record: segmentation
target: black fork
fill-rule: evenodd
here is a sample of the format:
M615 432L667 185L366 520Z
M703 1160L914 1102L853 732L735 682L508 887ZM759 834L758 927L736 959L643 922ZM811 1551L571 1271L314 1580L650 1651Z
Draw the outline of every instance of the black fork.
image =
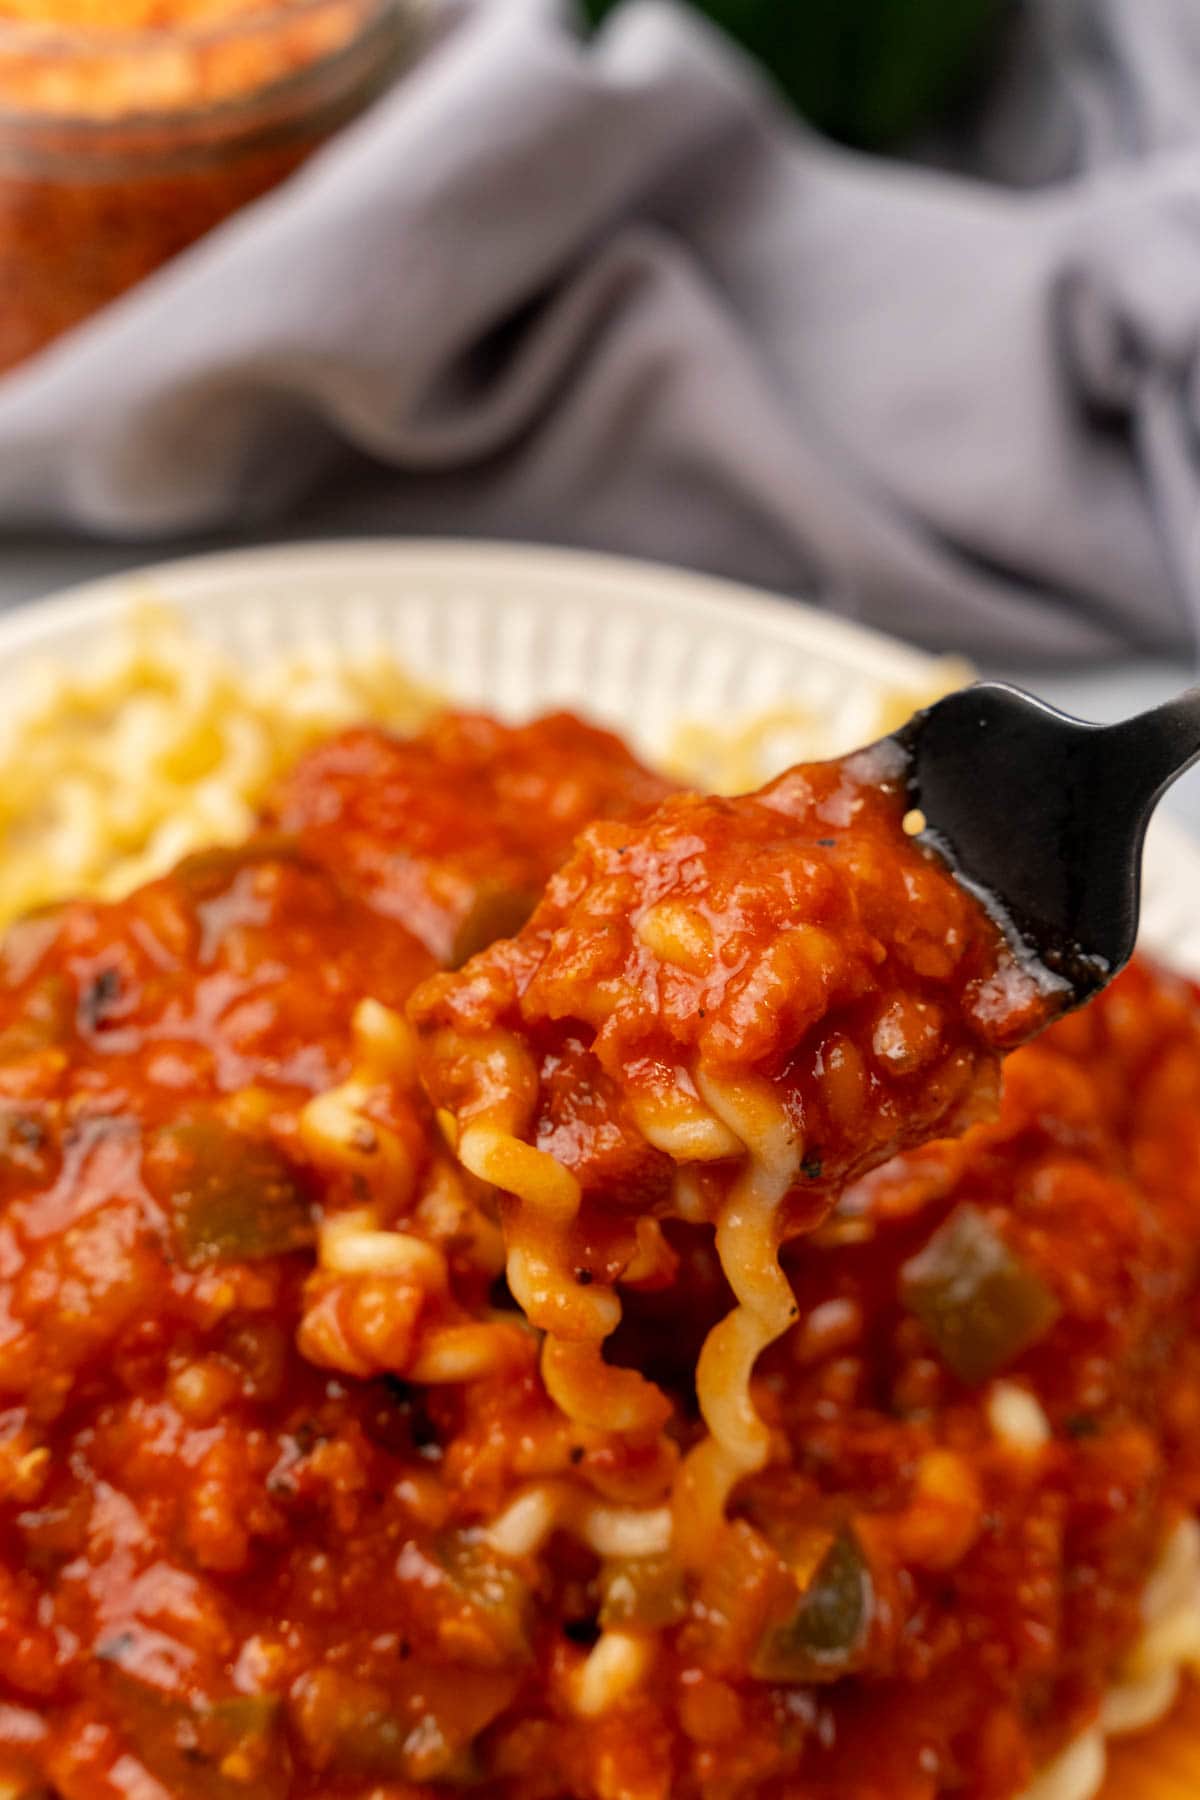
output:
M981 892L1045 967L1068 982L1078 1005L1110 980L1132 955L1138 926L1143 841L1152 811L1166 788L1200 758L1200 687L1127 721L1107 726L1078 720L1005 683L980 683L953 693L911 719L892 736L908 755L910 805L925 818L913 822L969 885Z

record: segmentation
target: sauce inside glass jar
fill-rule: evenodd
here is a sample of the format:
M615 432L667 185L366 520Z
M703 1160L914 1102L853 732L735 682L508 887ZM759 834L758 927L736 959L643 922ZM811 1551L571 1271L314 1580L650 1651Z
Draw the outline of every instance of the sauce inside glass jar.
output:
M275 186L388 83L411 40L416 10L411 0L0 0L0 371L20 362L141 280L241 207Z

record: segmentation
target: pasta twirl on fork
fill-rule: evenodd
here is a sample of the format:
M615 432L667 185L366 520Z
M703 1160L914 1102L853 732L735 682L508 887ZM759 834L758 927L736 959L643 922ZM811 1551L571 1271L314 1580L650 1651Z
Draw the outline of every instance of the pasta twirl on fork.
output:
M685 1561L697 1566L710 1552L734 1484L766 1462L769 1436L749 1397L755 1360L798 1316L777 1258L780 1242L815 1225L848 1178L915 1142L960 1128L995 1099L1000 1052L1042 1026L1062 1002L1053 978L1023 965L983 909L932 853L906 837L901 757L885 745L839 762L798 768L742 800L672 799L642 823L591 826L524 930L417 992L410 1012L423 1038L422 1070L430 1095L453 1115L458 1157L471 1172L514 1197L505 1211L509 1286L526 1316L547 1334L541 1369L551 1395L575 1421L655 1432L665 1422L661 1399L635 1370L612 1368L601 1348L621 1319L616 1286L670 1281L672 1255L658 1224L666 1216L715 1226L718 1257L737 1304L706 1340L696 1373L701 1409L712 1436L687 1459L676 1495L677 1534Z

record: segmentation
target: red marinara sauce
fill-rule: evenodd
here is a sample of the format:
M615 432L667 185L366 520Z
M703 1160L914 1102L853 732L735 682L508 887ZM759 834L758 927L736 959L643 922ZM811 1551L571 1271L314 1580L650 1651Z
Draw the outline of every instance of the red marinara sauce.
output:
M754 1404L770 1427L769 1461L734 1493L723 1554L697 1575L561 1526L526 1553L497 1550L491 1526L532 1483L625 1513L662 1507L674 1464L702 1437L693 1384L699 1340L731 1304L706 1222L665 1218L671 1279L632 1287L610 1353L657 1384L668 1408L655 1456L617 1430L576 1426L546 1394L536 1345L503 1292L498 1194L455 1165L413 1070L399 1013L434 961L361 867L410 853L433 878L444 795L413 796L342 856L334 827L302 846L275 837L199 858L114 906L75 902L11 931L0 965L0 1772L64 1800L429 1800L473 1790L496 1800L928 1800L942 1792L1007 1797L1096 1709L1137 1631L1138 1596L1172 1523L1200 1501L1195 1422L1200 1413L1200 1004L1192 987L1141 967L1009 1061L1000 1118L899 1158L845 1190L824 1226L782 1253L799 1320L754 1370ZM597 1640L616 1631L647 1645L642 1679L598 1716L579 1712L579 1681ZM1017 1447L995 1429L995 1386L1002 1380L1038 1402L1046 1439ZM433 1353L478 1326L496 1354L452 1380ZM344 766L330 779L329 812L366 815ZM489 753L498 787L525 746L497 729ZM987 1331L955 1299L966 1290L1005 1304ZM572 752L545 744L546 782L567 782ZM324 1109L330 1095L354 1116L343 1141ZM457 879L462 856L447 833L444 866ZM546 860L567 850L546 821ZM319 812L321 780L298 775Z

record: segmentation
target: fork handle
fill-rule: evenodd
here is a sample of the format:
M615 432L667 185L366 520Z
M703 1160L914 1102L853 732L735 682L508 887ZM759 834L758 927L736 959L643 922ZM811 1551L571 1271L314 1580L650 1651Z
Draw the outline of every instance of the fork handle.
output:
M1200 686L1194 686L1157 707L1119 723L1103 728L1100 736L1113 778L1123 785L1136 784L1141 804L1149 810L1172 782L1200 758Z

